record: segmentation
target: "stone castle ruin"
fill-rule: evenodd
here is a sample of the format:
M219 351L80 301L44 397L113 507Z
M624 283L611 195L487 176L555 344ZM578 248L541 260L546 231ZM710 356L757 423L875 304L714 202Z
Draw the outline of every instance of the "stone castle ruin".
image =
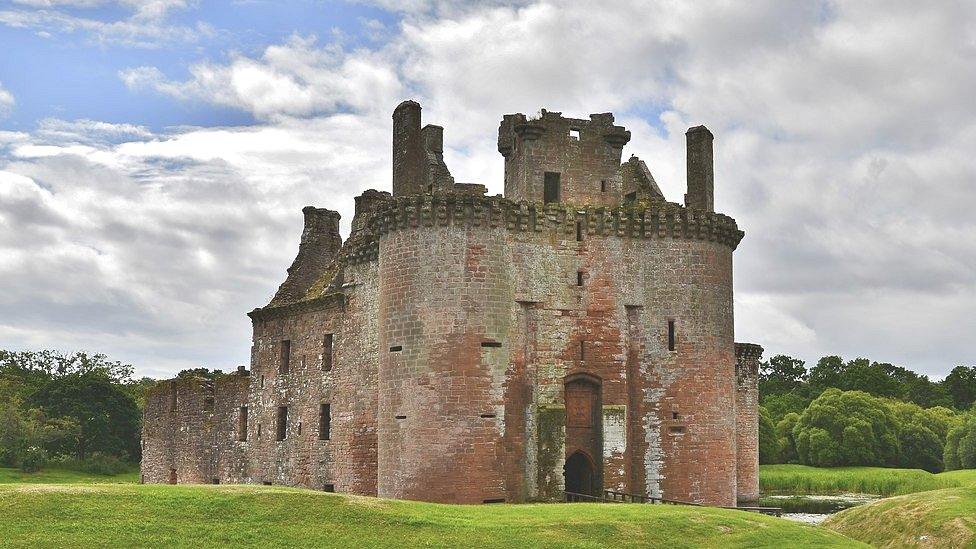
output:
M250 369L216 379L180 378L160 383L146 400L141 478L147 483L265 483L385 497L456 503L511 502L564 499L564 492L602 496L604 490L720 505L758 499L757 369L762 348L733 341L732 254L743 235L732 218L713 211L712 133L701 125L687 131L687 191L683 205L666 201L646 164L635 156L620 162L631 134L605 113L578 120L543 110L539 118L505 114L498 130L498 150L504 158L504 196L487 196L484 185L456 183L443 159L443 127L421 124L421 105L405 100L393 113L393 193L368 190L356 198L351 235L342 242L338 212L307 206L299 250L286 279L268 305L250 312L254 330Z

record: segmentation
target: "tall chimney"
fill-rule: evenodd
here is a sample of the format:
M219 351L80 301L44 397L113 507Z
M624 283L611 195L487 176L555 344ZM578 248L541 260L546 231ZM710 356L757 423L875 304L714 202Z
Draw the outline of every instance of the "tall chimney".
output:
M421 132L421 105L415 101L407 100L399 104L394 111L393 116L393 196L420 194L424 192L425 177L424 160L424 144Z
M687 165L687 192L685 196L685 207L711 212L714 212L714 184L713 161L713 134L704 126L697 126L689 129L686 133Z

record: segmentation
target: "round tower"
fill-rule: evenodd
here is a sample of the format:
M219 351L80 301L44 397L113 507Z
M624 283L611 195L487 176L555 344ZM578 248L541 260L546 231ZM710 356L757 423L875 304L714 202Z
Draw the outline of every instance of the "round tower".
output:
M508 499L502 470L508 459L502 440L504 429L504 383L509 351L504 342L509 330L513 291L504 244L505 230L455 225L425 226L412 222L385 233L379 241L379 341L381 354L378 375L378 496L383 497L465 503ZM431 208L430 200L440 200L429 196L398 199L398 205L413 211Z

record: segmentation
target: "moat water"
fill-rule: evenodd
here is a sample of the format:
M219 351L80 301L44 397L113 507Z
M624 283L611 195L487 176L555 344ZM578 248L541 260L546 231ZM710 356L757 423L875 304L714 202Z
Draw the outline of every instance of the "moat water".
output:
M832 514L848 508L877 501L881 497L876 495L852 493L848 494L828 495L763 495L760 499L760 505L783 508L782 518L810 524L818 524L822 522Z

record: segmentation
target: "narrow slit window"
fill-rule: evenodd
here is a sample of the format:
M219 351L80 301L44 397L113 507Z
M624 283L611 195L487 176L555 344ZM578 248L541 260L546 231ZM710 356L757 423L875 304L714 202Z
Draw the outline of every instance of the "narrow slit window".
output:
M577 271L577 286L583 286L584 284L584 272L582 271Z
M486 413L479 416L482 418L496 418L496 414L492 413Z
M391 346L390 348L390 352L398 352L402 351L402 346L398 345L394 346Z
M600 188L601 192L607 192L607 181L605 180L601 180L600 184Z
M544 177L544 204L560 202L560 173L556 172L545 172Z
M262 424L259 423L257 427L257 435L258 439L261 439L262 433Z
M323 338L322 359L322 370L327 371L331 370L333 366L333 343L334 341L333 334L325 334Z
M260 388L264 388L265 386L265 377L266 376L262 375L260 377Z
M578 241L582 241L583 239L583 226L582 222L578 221L576 223L576 240Z
M580 360L585 360L585 341L581 340L579 343L579 352Z
M302 435L303 424L302 422L298 422L296 429L298 437Z
M319 440L330 440L331 431L331 407L330 403L324 403L320 405L319 432Z
M675 320L668 320L668 351L675 351L676 338L675 327Z
M238 427L238 441L245 442L247 441L248 415L248 406L241 406L239 410Z
M679 417L679 412L675 411L672 411L672 419L674 420L678 420L680 416Z
M279 374L287 374L289 370L290 354L290 340L283 340L280 342L279 363Z
M276 440L281 441L285 440L287 432L288 418L288 407L284 406L279 406L277 411L276 432Z
M395 418L399 420L406 419L407 416L405 415L396 415Z
M481 343L481 347L495 348L499 348L503 345L502 344L501 342L488 340L489 341L484 341Z

